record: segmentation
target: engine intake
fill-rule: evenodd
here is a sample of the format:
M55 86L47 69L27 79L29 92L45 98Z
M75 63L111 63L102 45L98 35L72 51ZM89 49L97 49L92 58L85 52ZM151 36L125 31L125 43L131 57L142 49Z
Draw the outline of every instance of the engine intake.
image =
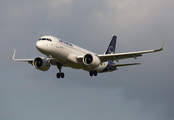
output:
M41 70L42 71L47 71L50 67L50 65L49 65L47 60L44 58L36 57L38 58L35 58L33 62L33 66L37 69Z
M99 66L101 62L100 61L100 60L96 55L86 54L83 59L83 63L86 65L90 66L94 68Z

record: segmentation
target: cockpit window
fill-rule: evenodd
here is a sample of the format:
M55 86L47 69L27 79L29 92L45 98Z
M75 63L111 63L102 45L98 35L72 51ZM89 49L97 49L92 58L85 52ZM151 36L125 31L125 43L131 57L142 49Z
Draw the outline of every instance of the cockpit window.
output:
M52 40L51 39L47 39L47 40L52 42Z
M52 40L48 38L40 38L39 41L41 40L45 40L53 42L52 41Z

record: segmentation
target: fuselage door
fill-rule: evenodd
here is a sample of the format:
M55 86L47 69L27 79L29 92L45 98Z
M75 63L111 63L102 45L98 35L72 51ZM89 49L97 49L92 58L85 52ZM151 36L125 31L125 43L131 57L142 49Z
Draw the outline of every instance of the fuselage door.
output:
M59 55L61 51L60 47L61 45L59 41L57 42L56 43L56 51L58 55Z

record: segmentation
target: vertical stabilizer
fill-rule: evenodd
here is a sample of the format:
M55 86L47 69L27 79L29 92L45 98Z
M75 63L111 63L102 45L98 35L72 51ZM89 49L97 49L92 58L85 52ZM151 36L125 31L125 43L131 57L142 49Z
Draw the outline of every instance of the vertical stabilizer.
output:
M117 36L113 35L113 36L109 45L107 49L106 50L105 54L111 54L115 53L116 42Z

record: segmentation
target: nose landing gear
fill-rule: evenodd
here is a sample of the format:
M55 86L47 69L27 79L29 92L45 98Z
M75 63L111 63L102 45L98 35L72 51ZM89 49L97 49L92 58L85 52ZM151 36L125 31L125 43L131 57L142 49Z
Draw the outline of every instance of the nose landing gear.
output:
M62 72L61 71L62 65L58 63L57 68L59 69L59 73L56 74L56 76L59 80L59 78L64 78L65 76L66 75Z
M56 75L59 80L60 76L62 78L64 78L65 74L64 76L64 73L57 73L57 75Z

